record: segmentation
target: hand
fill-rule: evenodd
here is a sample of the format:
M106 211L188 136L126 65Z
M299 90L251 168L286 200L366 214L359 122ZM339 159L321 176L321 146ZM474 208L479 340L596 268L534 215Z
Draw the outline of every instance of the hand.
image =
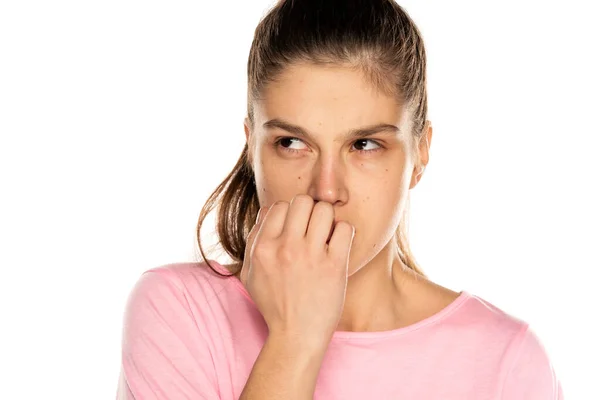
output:
M268 208L261 208L257 220L248 237L240 278L268 325L269 335L275 334L318 343L324 345L328 344L339 322L344 305L347 282L349 255L355 231L354 227L346 221L338 221L334 227L334 207L328 202L315 203L313 198L307 195L296 195L291 202L277 201Z

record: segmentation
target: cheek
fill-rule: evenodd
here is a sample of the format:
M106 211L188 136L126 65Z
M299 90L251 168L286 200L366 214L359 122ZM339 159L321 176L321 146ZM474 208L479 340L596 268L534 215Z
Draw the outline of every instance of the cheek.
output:
M359 209L354 213L359 218L356 222L361 225L365 239L372 241L371 246L381 239L386 239L391 235L393 235L400 220L405 206L405 200L408 194L404 180L400 174L396 173L388 176L382 175L379 180L372 177L355 183L354 195L360 200Z
M309 179L297 171L297 170L284 165L271 162L263 162L255 172L255 177L258 195L260 204L270 204L277 200L290 199L298 193L305 191L305 183Z
M388 226L395 225L400 216L404 206L404 196L401 190L394 186L392 187L373 187L369 192L363 192L359 209L356 214L360 220L361 225L372 231L371 234L378 234L388 230Z
M377 169L360 171L356 171L351 174L352 178L351 184L352 192L358 197L362 198L363 203L367 203L374 208L383 207L388 208L390 203L393 204L399 200L408 186L405 178L405 174L397 168L393 169L386 167Z

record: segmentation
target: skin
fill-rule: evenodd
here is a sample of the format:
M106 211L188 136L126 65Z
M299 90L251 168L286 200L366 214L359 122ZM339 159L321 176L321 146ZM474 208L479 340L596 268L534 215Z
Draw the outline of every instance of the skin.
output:
M379 92L367 82L359 71L340 66L326 67L307 64L294 64L283 70L276 81L268 84L255 106L253 130L247 117L244 126L251 164L254 172L260 206L265 207L279 200L290 201L298 194L307 194L317 201L330 202L334 207L335 221L346 220L355 227L355 235L349 258L349 275L344 307L337 331L383 331L407 326L436 313L456 299L459 294L413 273L403 264L395 250L395 232L407 203L409 191L419 183L428 162L432 131L429 120L419 144L410 133L411 126L409 112L393 98ZM350 139L345 136L350 130L379 124L395 125L399 131L382 131L370 136ZM310 137L279 127L264 127L265 122L277 119L302 128ZM363 154L358 150L378 150ZM278 142L281 138L293 138Z

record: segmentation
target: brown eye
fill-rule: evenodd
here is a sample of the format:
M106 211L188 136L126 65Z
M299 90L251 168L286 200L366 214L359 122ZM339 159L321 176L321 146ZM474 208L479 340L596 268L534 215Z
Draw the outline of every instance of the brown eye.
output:
M383 148L380 144L373 140L369 139L359 139L353 143L353 148L354 146L355 148L358 143L358 147L366 147L368 142L371 142L377 145L377 148L368 150L360 149L356 150L362 154L367 154L376 152L381 150Z
M366 155L375 153L382 150L384 148L377 141L370 139L359 139L353 143L352 147L354 147L358 144L359 149L354 150ZM294 153L298 153L302 151L302 150L290 148L294 142L302 142L302 140L298 138L294 137L281 137L275 141L274 146L288 152ZM378 147L371 149L364 149L364 147L368 147L368 142L373 143Z
M292 146L295 141L302 142L300 139L293 137L283 137L278 139L277 139L274 144L276 148L280 148L285 151L289 152L296 153L300 152L301 150L289 148L290 144Z

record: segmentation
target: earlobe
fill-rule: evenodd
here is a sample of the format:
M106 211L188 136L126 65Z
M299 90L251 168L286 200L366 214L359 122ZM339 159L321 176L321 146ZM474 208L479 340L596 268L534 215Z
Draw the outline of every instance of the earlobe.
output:
M420 180L425 169L423 166L419 166L414 169L412 178L411 183L409 189L413 188L417 185Z

